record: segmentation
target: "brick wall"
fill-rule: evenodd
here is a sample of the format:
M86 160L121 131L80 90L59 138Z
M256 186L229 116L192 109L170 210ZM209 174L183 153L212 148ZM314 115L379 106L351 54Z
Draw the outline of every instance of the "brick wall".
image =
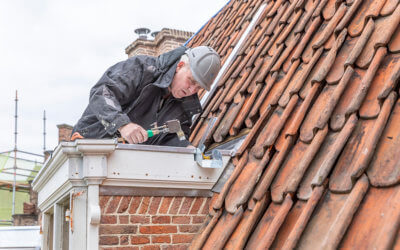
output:
M153 40L141 39L137 39L125 49L126 54L130 57L137 55L144 55L157 56L164 53L176 48L180 46L186 42L193 34L192 32L177 30L173 29L163 28L156 36Z
M167 197L113 196L100 196L101 218L101 222L99 234L99 248L105 250L140 249L187 249L194 236L198 233L202 224L205 220L209 210L209 206L210 198L204 197Z
M73 128L71 125L65 124L61 124L57 125L57 126L59 134L58 138L58 142L65 141L70 141L70 139Z

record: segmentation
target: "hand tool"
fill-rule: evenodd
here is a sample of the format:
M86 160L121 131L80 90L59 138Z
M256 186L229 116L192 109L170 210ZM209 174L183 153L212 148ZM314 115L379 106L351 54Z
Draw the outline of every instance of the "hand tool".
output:
M181 128L180 123L180 121L176 119L168 121L162 126L157 126L157 123L151 124L154 126L149 130L147 130L148 136L149 138L160 133L176 133L178 137L181 141L186 139L185 135Z
M185 135L181 128L180 123L180 121L176 119L168 121L162 126L157 126L156 122L150 125L153 127L151 129L147 130L148 137L150 138L158 134L163 133L176 133L178 137L181 141L186 139ZM122 137L118 137L118 142L122 143L126 143L126 142Z

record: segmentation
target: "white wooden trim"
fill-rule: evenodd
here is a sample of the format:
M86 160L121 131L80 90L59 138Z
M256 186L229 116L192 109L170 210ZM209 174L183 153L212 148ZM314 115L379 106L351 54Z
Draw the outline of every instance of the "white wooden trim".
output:
M124 187L162 189L172 189L185 191L190 190L201 193L209 191L219 178L230 159L230 152L223 152L223 168L218 169L202 168L195 161L195 150L183 148L153 146L131 145L117 147L117 140L78 140L74 142L61 143L56 149L51 159L47 161L33 182L33 189L38 192L38 205L41 211L54 212L53 243L54 249L60 249L62 230L64 208L60 204L66 197L70 197L70 203L74 204L72 209L73 233L69 227L69 249L98 249L100 217L99 194L100 186ZM48 230L50 215L44 214L43 228ZM72 194L80 191L85 192L72 200ZM44 239L43 246L47 243Z

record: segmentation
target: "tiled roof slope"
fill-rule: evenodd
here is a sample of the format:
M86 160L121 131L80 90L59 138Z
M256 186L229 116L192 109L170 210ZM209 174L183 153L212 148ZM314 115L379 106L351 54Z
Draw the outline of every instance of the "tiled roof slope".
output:
M260 6L267 5L255 27L247 38L225 74L218 83L218 87L194 127L191 139L194 145L198 144L211 117L219 117L206 139L206 145L220 144L240 135L248 134L234 160L235 168L222 190L214 195L208 220L201 233L192 243L192 248L217 249L263 249L268 248L333 249L337 248L376 249L400 249L400 110L399 87L400 63L400 4L398 0L340 0L245 1L231 0L188 45L192 46L204 44L214 47L225 61Z

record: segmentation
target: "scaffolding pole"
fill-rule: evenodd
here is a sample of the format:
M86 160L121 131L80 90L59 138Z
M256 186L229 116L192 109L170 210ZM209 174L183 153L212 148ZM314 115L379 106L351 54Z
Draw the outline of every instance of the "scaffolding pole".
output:
M12 215L16 214L15 213L15 204L16 186L16 180L17 162L17 124L18 110L17 108L18 104L18 100L17 91L16 89L15 104L15 129L14 136L15 134L14 147L14 176L13 185L12 204Z
M46 150L46 112L44 109L43 116L43 152L47 151Z

